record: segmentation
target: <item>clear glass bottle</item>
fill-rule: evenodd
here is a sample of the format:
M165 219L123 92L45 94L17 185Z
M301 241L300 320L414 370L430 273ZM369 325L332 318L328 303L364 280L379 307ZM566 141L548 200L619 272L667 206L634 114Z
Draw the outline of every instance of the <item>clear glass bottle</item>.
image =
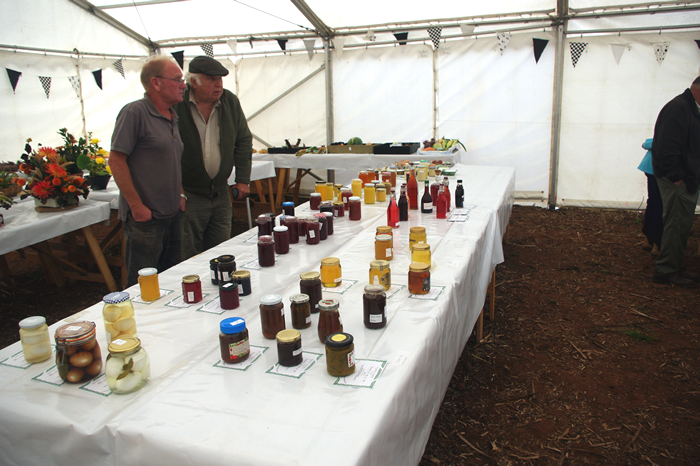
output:
M32 316L24 319L19 322L19 331L22 349L25 360L29 363L36 363L44 361L50 358L52 351L51 342L45 317L41 316Z
M335 257L328 257L323 259L322 258L320 269L320 278L323 286L331 288L340 286L342 282L342 272L339 258Z
M108 354L105 365L105 375L107 384L114 394L127 394L143 388L150 377L150 359L145 349L141 346L141 342L138 338L132 337L125 337L114 341L108 345L109 356Z
M325 343L328 336L335 333L343 332L343 326L339 311L339 301L335 299L325 299L319 302L320 315L319 313L318 332L319 340L323 343Z
M138 337L137 332L133 305L128 292L112 292L103 297L104 304L102 312L106 334L106 339L108 344L113 340L125 336L133 336Z

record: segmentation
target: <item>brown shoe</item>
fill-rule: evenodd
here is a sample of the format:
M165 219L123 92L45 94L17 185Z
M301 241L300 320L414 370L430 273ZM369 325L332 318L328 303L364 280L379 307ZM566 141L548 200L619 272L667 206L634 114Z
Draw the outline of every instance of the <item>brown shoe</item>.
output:
M700 283L700 275L686 271L683 271L678 274L681 278L689 280L695 283Z
M653 281L660 284L673 285L683 288L693 288L697 286L697 283L689 279L681 277L681 274L675 274L665 275L655 272L653 276Z

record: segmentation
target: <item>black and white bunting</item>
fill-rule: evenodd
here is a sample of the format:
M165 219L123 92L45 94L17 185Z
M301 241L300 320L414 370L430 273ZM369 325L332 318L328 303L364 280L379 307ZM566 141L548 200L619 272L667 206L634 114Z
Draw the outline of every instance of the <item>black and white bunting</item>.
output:
M428 34L432 41L435 49L439 49L439 45L441 36L442 27L440 26L436 26L427 29Z
M8 69L6 68L7 73L13 90L13 93L15 93L18 82L19 79L22 74L23 73L14 70Z
M205 43L200 45L206 56L212 58L214 57L213 48L213 44L211 43Z
M47 77L39 76L39 79L41 83L47 98L48 99L50 95L51 83L51 77Z
M574 68L575 68L579 59L581 55L586 49L587 43L579 42L570 42L570 48L572 61Z

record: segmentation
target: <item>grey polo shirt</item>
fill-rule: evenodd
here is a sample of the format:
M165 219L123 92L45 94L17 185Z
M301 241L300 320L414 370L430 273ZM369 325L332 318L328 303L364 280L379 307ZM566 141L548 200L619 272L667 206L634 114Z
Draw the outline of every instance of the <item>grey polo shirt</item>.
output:
M168 219L176 215L180 207L181 191L181 158L184 146L179 134L177 114L171 109L171 116L170 120L160 114L150 99L145 95L143 99L132 102L123 107L117 118L111 142L111 150L121 152L127 155L127 162L134 186L144 205L152 211L153 218L159 220ZM119 205L119 219L125 221L130 209L124 197L120 194Z

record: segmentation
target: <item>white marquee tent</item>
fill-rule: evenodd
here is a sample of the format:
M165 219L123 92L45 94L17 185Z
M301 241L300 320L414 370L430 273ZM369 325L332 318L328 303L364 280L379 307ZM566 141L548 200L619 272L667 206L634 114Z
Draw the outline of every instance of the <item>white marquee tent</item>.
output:
M660 107L687 87L700 72L700 1L616 3L612 0L520 0L407 2L396 0L356 0L348 3L323 0L137 0L121 3L103 0L0 0L0 63L8 76L0 78L1 161L17 160L27 138L50 147L61 144L57 129L64 127L75 134L93 133L108 150L114 119L122 105L143 95L137 74L149 54L184 54L184 61L209 52L232 71L223 83L239 96L259 149L299 138L310 146L357 137L374 142L415 141L441 135L462 140L468 151L461 162L477 165L515 166L517 198L563 205L638 208L646 197L645 178L636 168L643 155L642 142L650 136Z

